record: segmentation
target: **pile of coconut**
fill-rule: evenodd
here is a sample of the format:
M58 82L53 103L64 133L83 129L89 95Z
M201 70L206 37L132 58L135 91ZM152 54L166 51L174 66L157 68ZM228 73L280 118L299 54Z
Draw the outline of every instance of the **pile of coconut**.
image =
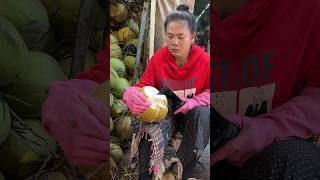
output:
M150 107L147 110L137 117L133 116L128 110L122 99L125 89L132 86L133 84L134 69L137 62L136 58L137 48L138 46L139 26L138 26L140 18L136 13L130 11L126 3L120 2L116 3L112 3L110 7L111 26L110 41L110 87L111 91L110 96L110 118L111 140L110 149L111 147L110 171L112 179L137 179L138 173L135 169L131 169L129 160L131 143L133 132L132 125L137 121L152 122L160 120L164 118L168 112L167 103L167 98L163 95L159 95L159 91L155 87L148 86L141 88L141 92L151 103ZM141 66L140 62L137 66Z
M126 179L133 176L130 170L128 159L130 143L132 136L132 132L131 123L133 118L128 111L126 105L123 103L122 98L125 89L132 86L132 79L135 65L138 42L139 29L137 17L133 17L128 7L125 3L118 2L114 3L111 3L110 8L111 28L110 39L110 87L111 91L110 96L110 120L111 142L110 146L111 150L110 168L111 178L114 179ZM126 153L127 158L124 157Z

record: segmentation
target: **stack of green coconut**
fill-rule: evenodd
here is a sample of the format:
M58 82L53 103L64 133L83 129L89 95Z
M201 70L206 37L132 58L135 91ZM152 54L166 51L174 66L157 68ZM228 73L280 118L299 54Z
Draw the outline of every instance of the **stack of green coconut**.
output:
M136 56L138 43L139 27L138 25L140 17L128 10L128 6L120 2L110 5L111 28L110 39L110 87L111 91L110 96L110 112L111 116L110 118L111 140L110 149L111 147L111 176L115 179L130 179L132 178L125 166L129 162L122 162L127 160L132 135L131 123L133 118L128 111L126 106L122 100L123 94L126 88L132 86L132 82L136 60Z
M51 155L57 151L57 146L55 140L47 134L41 125L41 108L46 98L49 84L55 81L59 81L66 80L70 70L72 53L73 52L80 6L80 0L0 0L0 117L0 179L23 179L33 177ZM92 23L93 32L90 37L90 49L88 49L86 60L86 68L90 68L96 64L96 54L102 47L103 40L102 39L105 22L105 14L102 7L98 7L96 22ZM56 172L52 172L51 174L47 174L45 179L67 179L62 173Z

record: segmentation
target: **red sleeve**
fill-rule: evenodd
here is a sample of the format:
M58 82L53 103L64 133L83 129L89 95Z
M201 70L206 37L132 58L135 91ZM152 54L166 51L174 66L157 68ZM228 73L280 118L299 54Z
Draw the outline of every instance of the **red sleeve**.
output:
M206 64L208 64L206 68L206 76L204 80L204 85L203 89L205 90L210 89L211 84L210 83L210 75L211 77L210 70L210 58L207 54L205 57L208 63Z
M314 87L320 88L320 72L319 74L320 68L320 32L319 34L320 28L320 10L319 10L315 19L314 20L313 28L310 36L309 37L309 42L306 49L305 50L306 57L307 58L303 59L305 64L307 64L305 71L307 73L301 73L305 75L304 79L305 83L305 87L311 86Z
M109 67L110 66L107 60L108 60L108 56L107 51L106 49L104 54L103 51L100 51L97 56L98 64L94 67L86 71L80 73L75 77L78 79L86 79L95 81L98 83L102 83L107 80L109 80L110 73L109 75L108 71Z
M155 87L155 77L154 60L154 56L153 56L148 63L145 71L144 72L142 77L138 83L133 86L142 87L147 86L151 86Z

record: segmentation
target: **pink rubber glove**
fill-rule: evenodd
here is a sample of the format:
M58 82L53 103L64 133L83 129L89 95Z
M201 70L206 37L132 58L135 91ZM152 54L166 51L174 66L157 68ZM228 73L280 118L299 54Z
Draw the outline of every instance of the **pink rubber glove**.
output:
M182 113L185 114L190 110L197 106L205 106L210 104L210 89L206 89L206 90L200 93L192 98L182 98L183 101L185 101L185 104L175 111L174 114Z
M148 101L140 91L140 89L142 88L133 86L134 87L127 88L124 93L123 96L123 100L132 114L137 116L144 112L151 104L152 103Z
M237 166L241 166L251 155L255 154L263 149L266 145L270 144L275 140L276 136L273 131L275 126L271 123L273 122L266 119L258 118L252 118L241 116L236 115L232 117L225 117L230 120L234 124L241 128L240 133L234 138L226 142L226 144L216 151L211 158L212 165L213 164L220 160L227 159L231 163Z
M302 90L300 94L281 106L277 107L270 113L253 118L246 117L241 115L230 115L225 117L227 119L241 128L240 132L235 138L230 140L222 147L215 152L211 158L212 165L219 160L226 159L230 162L240 167L246 160L262 150L268 145L274 141L296 137L306 139L319 135L320 133L320 88L312 87L307 87Z
M109 119L108 106L98 99L90 95L90 92L97 86L96 82L88 80L75 80L77 79L60 82L55 82L50 85L48 91L48 96L42 108L42 124L49 133L55 138L70 162L78 165L89 166L95 166L105 163L109 155Z

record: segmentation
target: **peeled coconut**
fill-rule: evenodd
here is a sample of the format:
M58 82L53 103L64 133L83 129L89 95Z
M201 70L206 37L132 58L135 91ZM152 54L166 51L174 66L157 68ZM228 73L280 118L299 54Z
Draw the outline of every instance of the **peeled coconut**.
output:
M0 16L7 18L11 22L12 22L19 32L29 47L32 49L34 45L38 44L43 38L49 30L49 21L47 13L45 8L39 0L0 0Z
M1 91L9 95L21 100L26 103L23 103L12 98L7 98L7 102L13 109L16 113L22 117L40 117L41 108L47 96L48 87L51 82L56 81L66 80L66 77L58 63L49 55L45 53L34 51L29 51L26 57L26 68L24 72L22 72L23 75L19 77L16 81L10 85L1 88Z
M167 99L165 95L158 95L159 91L155 88L151 86L146 86L142 88L141 87L141 92L147 99L149 101L152 103L142 114L138 116L138 119L144 122L154 122L162 120L165 118L168 112L168 108L167 106L168 104Z
M120 47L117 43L111 43L110 46L110 57L121 59L122 57L122 51Z
M132 131L131 126L132 118L130 116L126 116L122 118L117 122L116 127L116 129L117 133L120 138L121 141L126 141L131 140L132 135Z
M27 51L27 47L24 41L12 23L5 18L1 16L0 17L0 73L0 87L4 86L16 81L21 74L25 67L25 58Z
M135 34L130 27L123 27L125 28L121 28L117 33L117 35L119 42L124 43L130 40L135 38Z
M122 99L124 91L125 91L125 89L131 86L127 79L123 78L120 77L117 82L117 84L114 88L113 86L112 93L116 98Z
M134 70L136 61L136 57L132 56L127 56L124 58L124 62L126 70L126 71L129 75L133 75L134 74Z
M124 154L120 146L116 145L117 144L110 143L111 155L113 159L117 162L120 162L124 156Z
M11 125L11 118L8 104L6 103L5 99L3 99L0 95L0 145L5 141L9 134Z
M110 4L110 13L111 23L117 24L121 24L125 22L127 20L128 16L128 10L124 4L120 3L115 3L117 4Z
M23 119L23 121L27 127L31 128L32 130L28 129L22 124L18 121L13 122L12 129L11 129L8 137L5 141L0 147L0 168L3 173L9 176L13 179L23 179L37 172L43 163L49 155L50 152L55 152L57 147L56 143L52 137L45 131L41 125L40 119Z
M112 67L117 73L119 77L124 77L126 73L126 70L124 62L119 59L115 58L110 58L110 67Z

